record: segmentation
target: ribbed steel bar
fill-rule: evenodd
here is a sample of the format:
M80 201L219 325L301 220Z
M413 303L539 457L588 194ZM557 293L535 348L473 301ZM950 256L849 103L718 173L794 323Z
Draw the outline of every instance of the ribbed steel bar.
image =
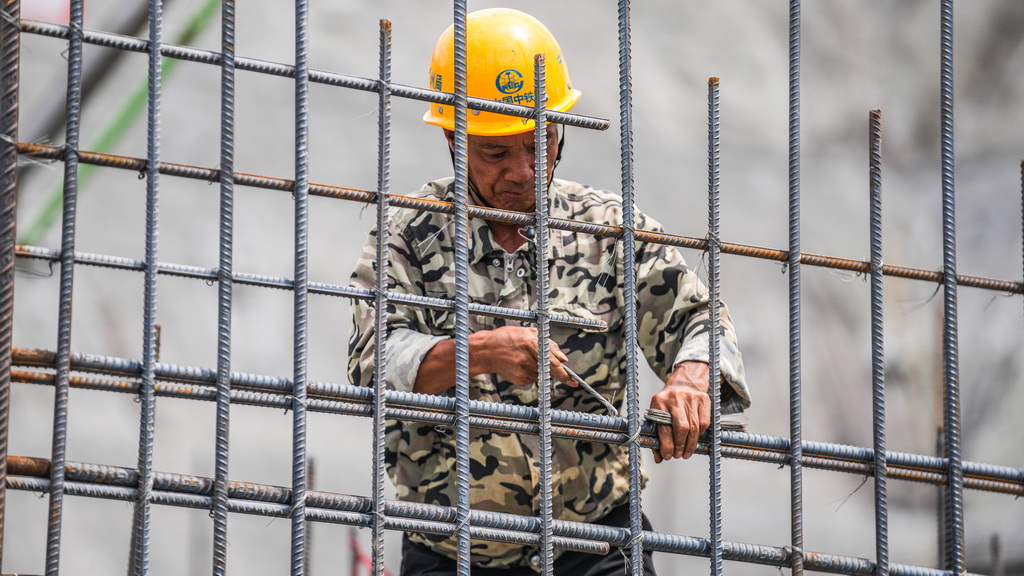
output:
M882 264L883 260L882 243L881 139L881 110L872 110L869 114L869 195L870 215L871 305L872 393L874 484L876 566L877 576L888 576L889 570L888 507L887 490L888 470L886 456L886 417L883 290Z
M607 443L624 444L629 440L625 419L552 410L552 436ZM536 436L539 432L539 416L536 408L472 401L470 405L470 427ZM372 416L372 391L351 385L310 382L308 409L315 412L368 417ZM804 442L805 467L869 476L874 473L873 456L871 449L828 443ZM451 426L454 422L454 399L408 393L388 392L388 418ZM292 405L289 380L234 373L232 379L231 404L287 409ZM723 431L722 454L727 457L780 465L788 464L788 438ZM159 396L208 401L215 400L215 373L204 374L200 369L158 365L158 374L165 372L155 391ZM1024 470L965 461L965 488L1024 496ZM944 458L888 451L889 478L942 485L947 484ZM73 376L69 380L71 388L138 394L139 381ZM53 373L15 370L12 374L13 382L54 386ZM654 424L643 423L638 441L642 447L656 449L659 445ZM15 349L15 364L39 367L39 363L25 360L25 350ZM135 376L123 361L115 370L101 369L123 377ZM708 454L708 439L706 434L698 445L697 454ZM113 366L107 360L100 358L105 366Z
M75 263L126 270L143 271L144 263L139 260L97 254L75 253ZM177 264L159 263L156 270L161 274L204 280L212 284L218 280L218 270ZM371 300L375 298L373 290L314 282L309 282L309 293L323 295ZM388 292L388 300L396 304L442 310L454 310L453 300ZM536 321L536 312L479 304L470 304L469 309L472 314L523 321ZM234 273L233 281L238 284L286 290L294 290L294 281L286 278L240 273ZM608 329L604 321L552 314L550 320L557 325L581 329L602 331ZM52 261L60 260L57 251L39 247L17 246L17 257L34 258Z
M379 89L378 80L313 69L309 69L309 81L339 87L374 92ZM83 38L86 43L129 51L145 53L149 50L147 40L105 32L86 30ZM212 65L220 65L221 55L217 52L169 44L163 44L160 53L165 57ZM237 70L294 78L297 69L290 65L249 58L236 58ZM424 89L395 83L392 87L392 96L451 105L456 102L454 94ZM515 105L478 98L467 98L467 106L472 109L530 118L534 110L528 106ZM609 125L608 120L563 112L551 111L549 115L549 121L593 130L606 130ZM25 20L21 22L23 32L58 38L68 38L68 26Z
M7 478L7 460L9 436L13 331L16 228L17 222L18 158L17 143L18 139L20 64L20 4L19 0L0 1L0 572L3 568Z
M163 69L163 57L160 52L163 32L163 0L150 0L150 42L148 46L148 87L146 121L145 214L145 262L143 272L142 317L142 377L139 389L138 486L133 524L132 567L133 575L146 576L150 571L150 532L151 514L150 495L153 484L153 454L156 423L156 383L155 366L158 360L157 336L157 256L159 247L160 169L160 98Z
M944 434L945 457L948 461L949 482L947 496L948 514L945 529L947 551L949 555L947 569L958 575L965 571L964 545L963 476L961 450L957 305L954 155L953 0L942 0L940 8L941 22L940 62L942 169L943 290Z
M710 336L709 347L709 392L711 399L711 421L709 454L710 510L711 576L721 576L723 568L722 545L721 408L721 381L719 359L720 347L719 307L720 251L718 241L720 229L720 169L721 140L720 125L720 79L712 76L708 83L708 153L709 157L708 174L709 187L708 248L708 279Z
M68 495L131 501L135 498L137 471L119 467L67 462ZM387 501L388 529L423 531L451 536L456 515L454 508L400 501ZM556 547L601 554L606 553L608 545L617 546L628 544L630 537L629 529L557 520L553 522ZM229 487L231 512L285 518L289 514L290 489L282 487L232 481ZM537 518L476 510L472 512L475 538L514 542L526 545L537 545L539 524ZM153 500L155 504L195 508L209 508L213 481L202 477L178 474L156 473ZM372 498L324 492L309 492L310 520L364 526L369 526L368 512L372 509ZM789 548L723 541L724 559L780 567L789 565L792 552ZM875 565L868 559L815 552L805 552L806 569L823 572L867 576L874 574ZM708 557L710 546L708 539L646 531L642 535L647 546L654 551ZM42 492L47 490L48 460L11 456L12 489ZM950 576L948 571L917 566L893 564L890 573L896 576Z
M801 264L835 269L864 274L870 274L870 262L846 258L804 252L799 255ZM639 229L633 231L637 240L697 250L708 250L707 239L655 232ZM622 227L549 217L549 228L617 238L622 238ZM719 242L722 253L787 263L790 257L787 250L725 242ZM81 163L139 171L145 169L145 160L126 156L79 151L77 160ZM369 203L376 203L376 193L372 191L329 185L310 183L310 195ZM1024 282L996 279L970 275L956 275L959 286L979 288L1024 295ZM533 222L530 214L477 206L468 206L469 217L528 226ZM218 182L220 173L218 169L171 163L161 163L160 170L162 174L213 182ZM450 214L454 212L454 203L391 194L392 207L405 208ZM236 172L234 176L235 185L256 187L291 192L294 188L294 181L287 179ZM883 275L939 283L943 281L943 271L893 265L883 265ZM62 148L21 142L18 146L19 153L35 158L61 160L64 156Z
M800 179L800 64L801 46L800 42L801 6L800 0L790 0L789 21L789 248L787 265L789 273L789 332L790 354L790 448L791 506L791 544L793 552L791 561L792 573L796 576L800 576L804 570L803 549L803 500L802 449L801 334Z
M640 432L640 411L636 349L638 344L636 298L636 277L634 216L635 204L633 192L633 157L630 4L628 0L620 0L618 4L618 42L621 182L623 219L622 238L624 259L623 270L625 353L626 358L627 390L626 394L628 433L630 438L635 438ZM638 442L631 442L629 446L629 513L630 543L628 572L633 576L642 576L644 572L641 485L640 471L642 463L642 456Z
M455 0L453 4L454 60L454 186L454 239L455 291L454 306L456 347L455 352L455 377L456 501L458 528L455 535L457 540L457 576L470 576L471 569L470 514L470 466L469 395L470 391L469 356L469 234L468 211L467 117L467 0Z
M70 3L70 14L67 59L68 63L65 123L65 157L63 187L63 206L60 263L60 286L58 308L57 351L57 383L55 388L51 459L55 464L50 480L49 511L47 538L46 576L55 576L59 573L64 481L62 466L66 456L71 343L75 236L77 220L77 204L78 160L75 151L78 147L81 116L81 96L83 44L81 32L84 19L84 0L75 0Z
M371 514L349 511L370 506L363 497L324 493L308 492L308 520L368 527L371 523ZM387 530L424 532L450 536L454 530L446 508L420 505L411 509L403 502L388 502L390 513L385 519ZM270 517L289 517L290 504L278 500L291 497L288 489L264 485L248 484L240 497L229 500L229 512ZM511 516L505 517L482 516L480 526L473 526L472 538L531 546L536 546L540 540L536 530L523 531L529 518ZM187 482L206 480L198 477L169 478L164 490L154 490L151 497L154 504L207 510L211 505L212 497L195 493ZM127 486L100 484L92 482L68 482L68 494L79 496L130 501L136 497L138 490ZM608 543L595 540L557 536L552 540L558 548L593 554L606 554L609 549ZM16 489L37 491L46 489L48 482L42 478L15 476L11 486ZM257 499L248 499L253 491L259 492ZM485 524L503 526L495 528Z
M575 435L606 434L603 438L593 436L596 441L624 443L627 424L623 418L554 410L552 421ZM809 456L829 458L852 465L845 470L861 474L871 474L872 451L867 448L836 444L806 441L803 449ZM116 377L137 378L141 371L140 363L130 359L74 353L71 360L73 369L87 373L105 374ZM388 391L388 405L426 410L415 418L423 419L428 412L442 416L437 422L451 423L453 419L454 398ZM319 398L344 400L358 403L363 406L356 414L369 416L373 392L353 385L312 382L311 393ZM784 455L789 451L789 439L755 434L723 431L723 436L730 445L762 449L779 455L779 459L765 460L775 463L785 463ZM158 363L155 374L163 381L176 382L186 385L215 386L216 372L207 369ZM1007 492L1024 494L1023 470L980 463L964 462L964 473L980 480L991 479L1016 484L1016 488ZM472 401L470 405L472 413L508 420L538 422L536 408ZM232 387L285 394L291 392L291 381L286 378L237 373L232 373ZM887 457L890 467L897 466L912 471L943 473L946 469L945 460L939 457L889 452ZM42 350L14 348L13 365L36 368L54 368L55 352ZM137 392L137 382L112 383L109 388L96 388L114 391ZM32 383L53 385L52 377L42 373L40 381L18 380ZM642 433L653 435L654 426L644 423ZM532 432L526 428L526 433L537 433L535 425Z
M306 491L307 471L306 450L307 354L308 321L307 317L308 297L308 190L309 135L308 114L309 86L308 49L308 0L295 0L295 24L294 121L295 139L294 146L295 160L294 219L294 330L293 348L292 497L290 514L291 520L291 576L302 576L305 570L306 526Z
M162 58L160 51L162 32L162 0L149 0L148 96L147 113L146 219L146 225L142 336L143 342L138 455L139 485L133 522L132 565L130 569L133 575L146 576L149 572L151 508L150 501L155 425L155 376L154 367L157 361L157 267L159 220L160 104L162 72Z
M547 126L546 61L544 53L535 55L534 69L535 119L534 138L535 142L535 226L536 234L534 247L536 306L538 317L538 375L537 379L539 420L539 477L541 533L540 554L542 575L554 575L554 567L552 523L554 507L552 468L553 455L551 421L551 399L549 295L548 240L548 203Z
M372 567L374 576L384 576L385 503L385 451L387 358L386 354L388 306L387 291L390 262L388 249L389 235L391 98L390 94L391 70L391 45L392 23L388 20L380 20L380 41L378 124L378 172L377 231L375 318L373 441L373 469L372 473L373 517Z
M230 440L232 320L233 286L234 209L235 61L235 0L221 0L221 40L220 179L220 208L218 278L218 329L215 463L215 484L213 496L213 548L212 571L215 576L225 576L227 571L228 525L228 495Z

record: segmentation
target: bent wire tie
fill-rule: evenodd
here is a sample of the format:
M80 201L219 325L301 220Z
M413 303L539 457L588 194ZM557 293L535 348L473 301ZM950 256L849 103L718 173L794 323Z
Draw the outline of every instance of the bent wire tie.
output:
M571 377L587 392L597 399L608 411L611 416L618 416L618 412L613 404L600 394L581 377L568 367L567 365L563 364L562 366Z

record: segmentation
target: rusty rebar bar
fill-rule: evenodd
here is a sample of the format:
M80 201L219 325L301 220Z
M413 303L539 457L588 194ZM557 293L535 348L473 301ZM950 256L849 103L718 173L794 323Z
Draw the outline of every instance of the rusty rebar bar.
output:
M801 252L798 261L804 265L834 269L866 275L870 273L871 267L870 261ZM375 191L326 184L309 183L309 195L374 204L378 201ZM146 165L145 159L119 155L85 151L78 151L78 162L83 163L142 172ZM720 242L721 253L786 263L790 260L788 250L736 243ZM635 234L637 240L703 251L708 249L708 239L636 229ZM555 229L622 239L622 227L549 217L549 227ZM960 286L978 288L1016 294L1024 294L1024 281L1005 280L972 275L956 274L956 281ZM177 163L160 162L159 173L214 183L219 182L221 171L217 169ZM532 214L470 205L468 209L470 218L479 218L491 221L527 225L532 224ZM294 180L240 172L235 172L234 177L236 185L290 192L294 191ZM943 271L889 264L882 266L882 275L941 284L944 278ZM395 207L450 214L454 211L454 203L390 194L391 206ZM18 153L39 159L64 160L64 151L58 147L22 142L18 142Z

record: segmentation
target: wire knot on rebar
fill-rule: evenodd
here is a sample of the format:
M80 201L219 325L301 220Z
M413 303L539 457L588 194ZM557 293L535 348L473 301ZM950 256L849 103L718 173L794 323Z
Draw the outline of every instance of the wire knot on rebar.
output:
M4 9L0 9L0 18L6 21L13 26L17 26L20 27L20 24L18 20Z
M139 489L137 500L138 503L148 502L151 497L154 484L154 477L151 473L149 476Z
M289 513L289 518L295 519L298 514L304 514L305 504L306 506L307 495L305 491L303 491L298 499L292 503L291 509Z

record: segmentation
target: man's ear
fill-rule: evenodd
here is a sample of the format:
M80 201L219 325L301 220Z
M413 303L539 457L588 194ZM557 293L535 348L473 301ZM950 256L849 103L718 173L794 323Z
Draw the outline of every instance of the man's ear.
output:
M454 131L447 129L443 129L444 134L446 139L448 143L449 149L454 153Z

